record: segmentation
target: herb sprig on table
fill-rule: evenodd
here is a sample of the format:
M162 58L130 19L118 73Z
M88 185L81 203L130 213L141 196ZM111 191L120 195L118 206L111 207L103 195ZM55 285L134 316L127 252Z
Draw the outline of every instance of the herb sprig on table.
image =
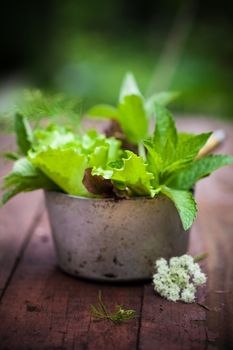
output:
M118 324L128 320L134 319L136 317L136 313L135 310L127 309L120 305L116 305L114 311L109 313L107 305L104 303L101 290L100 292L99 290L98 297L98 304L96 305L91 304L91 315L95 318L100 320L103 319L109 320L116 324L118 323Z
M224 165L233 164L233 157L225 155L210 155L199 158L199 153L210 137L211 133L204 133L197 135L178 132L172 115L162 104L171 99L171 95L156 96L150 99L150 112L153 105L153 110L156 115L156 122L154 132L149 135L149 111L145 112L149 103L140 94L132 76L124 82L120 99L128 105L121 120L121 126L129 142L133 141L139 145L140 150L144 149L143 156L123 147L121 141L114 137L108 137L93 130L90 130L84 134L76 134L68 128L52 124L44 128L37 127L33 131L24 115L18 113L15 117L15 128L18 152L13 154L7 154L8 158L16 159L11 173L4 178L3 187L5 191L3 198L3 204L20 192L31 191L39 188L58 191L77 196L99 198L103 197L128 198L141 196L151 198L161 195L168 197L174 204L178 211L185 231L190 228L196 216L197 208L192 192L196 182ZM140 134L144 127L140 124L146 121L147 125L146 131ZM138 113L136 107L140 104L144 113ZM110 106L107 113L106 107L106 115L110 116ZM146 113L146 120L141 114ZM140 137L134 137L137 132ZM127 123L130 129L125 128ZM134 99L138 101L135 106ZM136 133L131 133L135 129Z

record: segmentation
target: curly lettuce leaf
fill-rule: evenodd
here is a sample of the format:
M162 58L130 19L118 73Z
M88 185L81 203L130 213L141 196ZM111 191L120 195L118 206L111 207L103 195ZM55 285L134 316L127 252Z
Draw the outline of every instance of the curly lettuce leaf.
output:
M53 148L65 145L69 143L72 143L76 141L77 137L75 137L73 133L67 128L59 126L55 124L49 124L45 129L39 128L36 129L33 133L34 139L34 143L33 148L36 149L46 149L46 147L51 147Z
M29 159L35 167L39 169L54 182L64 191L69 194L77 195L82 196L90 196L90 193L86 189L82 182L84 176L84 172L87 167L88 169L88 161L86 156L82 154L77 153L76 149L70 148L60 148L56 149L48 148L47 149L39 152L29 152Z
M91 130L82 136L77 137L67 129L50 125L46 130L39 130L35 133L37 140L37 146L29 152L28 157L33 164L51 179L61 188L67 193L82 196L89 196L91 195L83 183L84 174L87 168L98 167L106 167L107 163L118 159L121 154L120 145L120 141L113 138L106 138L105 135L99 134L94 130Z
M105 179L110 179L116 188L122 191L127 191L132 196L153 196L153 192L150 181L154 177L151 173L147 171L147 166L144 162L142 158L130 151L125 151L125 156L120 160L113 162L109 164L106 170L101 168L93 168L92 175L96 175L101 176Z

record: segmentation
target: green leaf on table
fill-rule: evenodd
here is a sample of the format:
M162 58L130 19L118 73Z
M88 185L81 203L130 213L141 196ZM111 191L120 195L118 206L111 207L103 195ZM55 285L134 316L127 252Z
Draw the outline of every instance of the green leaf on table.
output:
M54 183L44 174L38 169L26 158L21 159L16 161L10 174L4 177L3 186L4 192L2 200L3 204L4 204L11 198L17 194L21 192L33 191L37 189L58 190L58 186Z
M185 169L181 171L176 175L173 176L168 182L169 186L183 190L187 190L193 188L193 187L197 181L223 166L233 164L233 157L225 155L210 155L203 158L196 160Z
M20 114L18 113L16 113L15 118L15 127L16 139L19 150L23 155L26 155L28 151L31 147L32 146L33 136L31 128L27 119Z
M178 190L165 186L161 186L160 189L162 193L172 200L179 213L183 226L185 230L188 230L191 226L196 217L197 213L197 208L196 203L191 192L188 191Z

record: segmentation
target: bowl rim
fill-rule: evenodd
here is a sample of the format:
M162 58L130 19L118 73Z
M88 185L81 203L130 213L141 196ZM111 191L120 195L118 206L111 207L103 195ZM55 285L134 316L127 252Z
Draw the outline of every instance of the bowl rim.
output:
M147 196L138 196L127 198L118 198L108 197L100 198L92 197L88 197L73 195L62 192L57 191L47 190L44 189L44 193L50 195L48 194L53 194L58 196L62 196L66 198L70 198L76 200L90 201L97 202L113 202L132 201L149 201L165 199L169 200L169 198L163 194L161 193L158 194L153 197L154 198Z

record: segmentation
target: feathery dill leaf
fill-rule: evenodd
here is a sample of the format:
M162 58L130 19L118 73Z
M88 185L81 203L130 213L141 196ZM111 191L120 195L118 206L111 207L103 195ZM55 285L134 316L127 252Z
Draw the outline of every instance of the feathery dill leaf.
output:
M93 303L90 307L91 315L95 318L102 319L106 319L111 321L114 323L120 323L124 321L130 320L136 317L136 313L135 310L125 309L121 305L117 305L115 306L115 310L113 312L109 312L108 309L103 300L101 291L99 291L98 296L98 303L97 305L93 305Z

